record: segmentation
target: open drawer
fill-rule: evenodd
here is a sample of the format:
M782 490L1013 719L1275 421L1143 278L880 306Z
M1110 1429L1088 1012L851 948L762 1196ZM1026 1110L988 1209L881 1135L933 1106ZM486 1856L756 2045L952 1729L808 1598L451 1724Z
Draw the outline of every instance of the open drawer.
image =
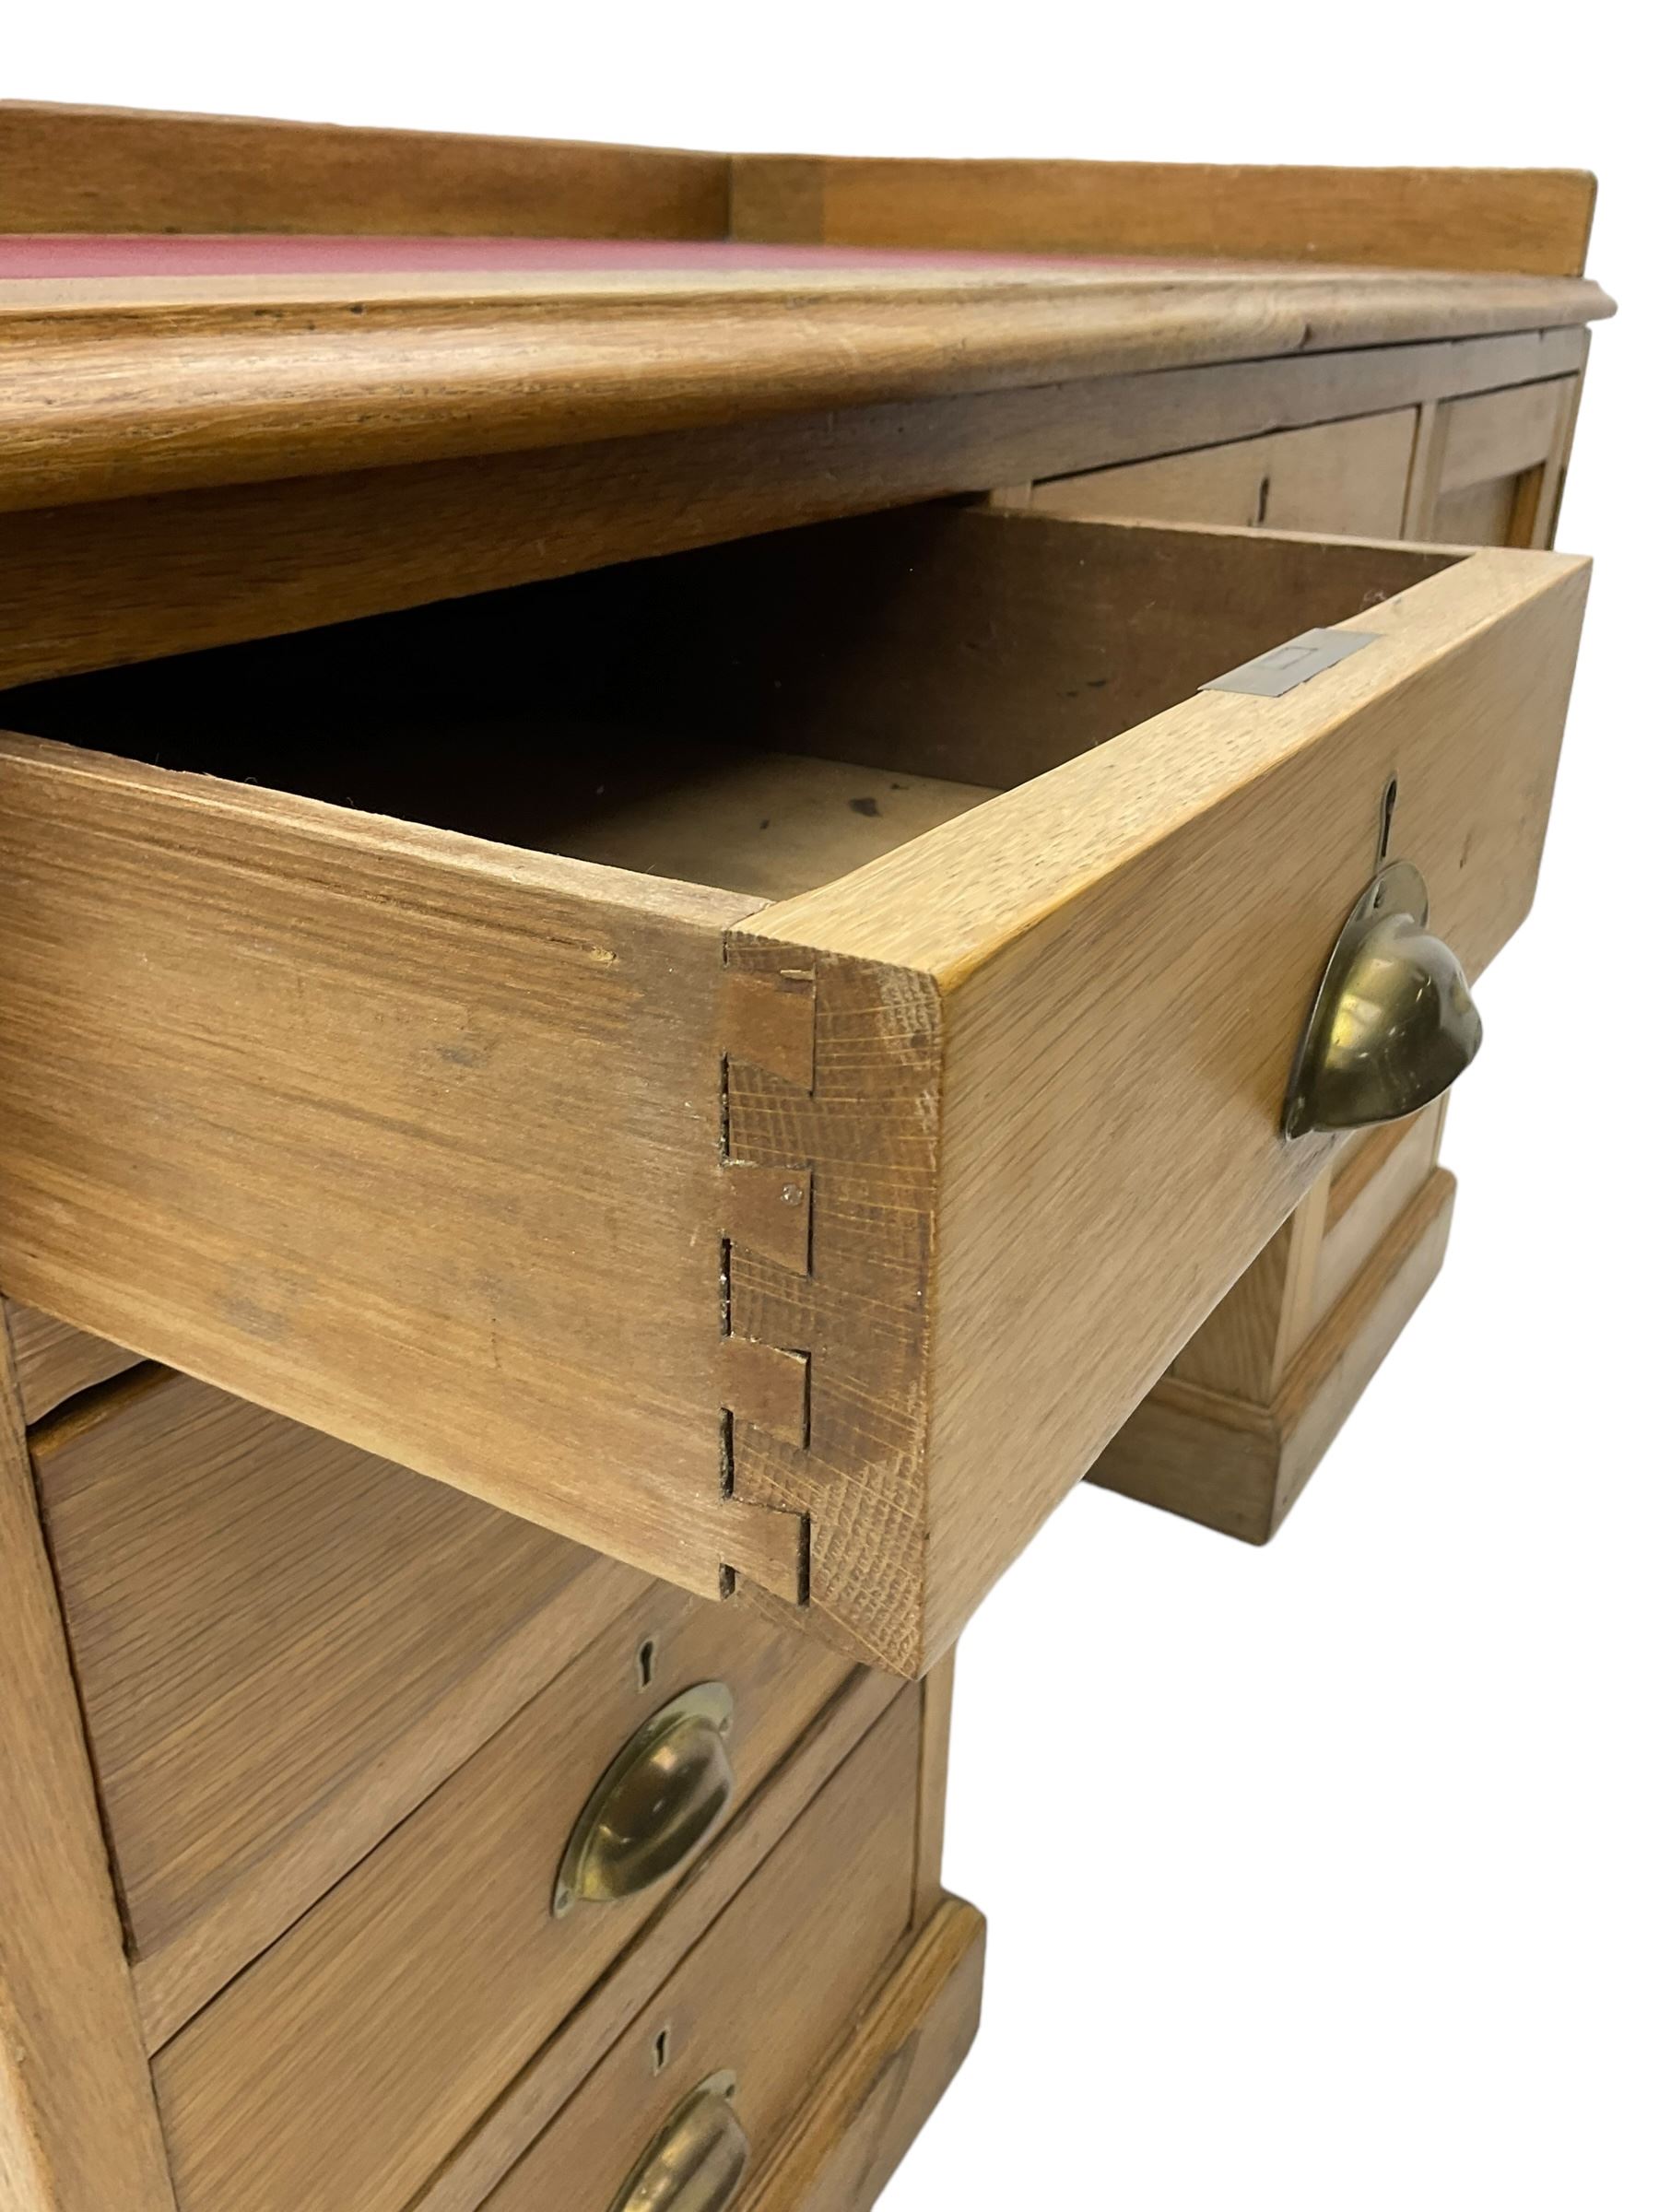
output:
M1375 868L1387 791L1389 850L1427 879L1434 927L1476 974L1526 912L1546 822L1588 569L1579 559L1102 524L944 506L862 519L0 696L0 1288L58 1315L704 1593L746 1593L898 1672L924 1670L1328 1161L1332 1138L1281 1134L1291 1059L1334 940ZM1199 686L1308 629L1335 625L1371 641L1275 697Z

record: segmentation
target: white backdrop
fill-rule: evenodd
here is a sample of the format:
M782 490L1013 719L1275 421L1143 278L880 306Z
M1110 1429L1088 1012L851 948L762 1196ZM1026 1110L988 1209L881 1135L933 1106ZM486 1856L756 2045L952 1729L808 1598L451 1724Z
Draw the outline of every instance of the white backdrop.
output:
M1039 0L983 11L930 6L527 8L287 0L276 10L86 1L9 19L0 41L0 89L12 96L739 148L1256 160L1583 165L1604 180L1592 267L1626 307L1597 336L1560 542L1599 559L1550 843L1533 920L1481 985L1488 1043L1450 1116L1445 1157L1462 1181L1446 1271L1274 1546L1261 1553L1102 1493L1079 1492L985 1606L960 1652L948 1880L992 1919L985 2024L966 2070L883 2201L883 2212L1058 2205L1139 2212L1647 2211L1659 2198L1653 2139L1655 1921L1653 1256L1655 710L1653 204L1649 90L1606 4L1550 12L1443 5L1073 10Z

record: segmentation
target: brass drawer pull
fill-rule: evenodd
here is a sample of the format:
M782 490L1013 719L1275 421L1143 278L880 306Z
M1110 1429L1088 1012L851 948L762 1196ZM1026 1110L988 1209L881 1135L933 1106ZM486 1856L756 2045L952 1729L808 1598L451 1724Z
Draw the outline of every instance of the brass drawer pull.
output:
M1429 898L1421 874L1406 862L1384 866L1353 909L1333 950L1297 1054L1283 1120L1287 1136L1356 1128L1408 1116L1443 1092L1476 1056L1483 1030L1461 967L1449 947L1428 932Z
M680 2106L634 2171L613 2204L610 2212L720 2212L733 2202L749 2164L750 2143L731 2104L736 2084L735 2075L725 2072L710 2077Z
M713 1829L732 1799L735 1784L726 1744L735 1711L732 1693L724 1682L707 1682L683 1692L648 1719L605 1771L577 1821L559 1868L553 1895L553 1912L560 1917L580 1902L606 1903L635 1895L668 1875L690 1857Z

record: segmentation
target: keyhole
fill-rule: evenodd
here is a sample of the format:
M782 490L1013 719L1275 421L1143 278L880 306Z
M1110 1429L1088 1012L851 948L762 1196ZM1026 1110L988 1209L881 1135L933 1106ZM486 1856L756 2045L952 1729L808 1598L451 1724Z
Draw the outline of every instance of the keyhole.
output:
M637 1669L638 1686L642 1691L650 1688L654 1678L656 1657L656 1643L654 1639L647 1638L640 1646L637 1654Z
M1382 799L1376 864L1380 866L1387 858L1398 791L1398 776L1391 776Z
M653 2075L660 2075L667 2065L670 2054L670 2028L665 2025L653 2041L652 2071Z

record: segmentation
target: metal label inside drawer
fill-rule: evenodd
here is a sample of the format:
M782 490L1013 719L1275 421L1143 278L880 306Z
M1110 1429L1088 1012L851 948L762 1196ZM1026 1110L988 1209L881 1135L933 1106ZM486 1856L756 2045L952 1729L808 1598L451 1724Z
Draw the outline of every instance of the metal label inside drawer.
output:
M1375 641L1378 634L1344 629L1312 629L1199 687L1202 690L1229 692L1265 698L1277 698Z

